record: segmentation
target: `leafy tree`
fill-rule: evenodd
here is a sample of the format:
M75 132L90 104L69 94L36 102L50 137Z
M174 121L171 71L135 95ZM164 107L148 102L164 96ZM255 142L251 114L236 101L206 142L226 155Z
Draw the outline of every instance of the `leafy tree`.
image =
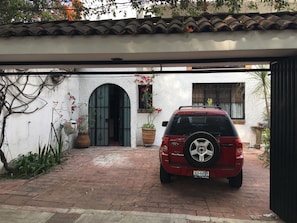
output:
M288 2L290 0L261 0L255 1L233 0L208 0L210 1L204 0L151 0L151 4L150 8L145 8L144 10L150 9L148 11L159 14L165 13L169 8L172 12L172 15L187 15L196 16L202 13L208 12L209 13L222 12L235 13L239 13L243 8L247 8L250 10L258 10L258 4L263 4L274 7L275 10L279 11L283 10L287 10L290 6Z
M202 13L225 12L233 13L240 12L244 6L257 11L259 3L268 5L278 11L291 9L290 8L289 0L261 0L255 1L233 0L80 0L2 0L0 7L0 23L23 22L42 21L65 20L79 20L86 16L93 18L95 16L99 17L108 14L115 16L122 14L126 15L128 11L133 10L145 14L181 16L185 15L190 16L196 16Z
M70 1L64 0L2 0L0 7L0 23L23 22L45 21L64 20L80 20L83 15L83 13L87 13L88 11L79 0L74 0Z
M240 12L243 8L243 6L251 10L258 10L258 4L262 4L273 7L277 11L285 10L289 10L289 0L260 0L256 1L232 0L129 0L125 1L109 0L84 0L86 7L89 7L89 13L98 15L109 14L107 13L117 15L116 11L117 12L122 12L126 13L130 9L136 10L137 12L146 14L174 16L196 16L205 13L222 12L235 13Z
M29 2L22 0L2 0L0 6L0 23L7 23L17 21L23 22L28 20L28 18L32 18L33 15L31 10L32 6Z

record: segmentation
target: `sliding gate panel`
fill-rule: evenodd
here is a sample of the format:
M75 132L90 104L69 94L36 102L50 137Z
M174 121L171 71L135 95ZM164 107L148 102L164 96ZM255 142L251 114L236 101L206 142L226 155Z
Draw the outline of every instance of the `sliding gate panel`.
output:
M297 76L297 57L290 58L284 59L271 64L271 130L270 179L270 207L280 218L289 223L297 222L297 130Z

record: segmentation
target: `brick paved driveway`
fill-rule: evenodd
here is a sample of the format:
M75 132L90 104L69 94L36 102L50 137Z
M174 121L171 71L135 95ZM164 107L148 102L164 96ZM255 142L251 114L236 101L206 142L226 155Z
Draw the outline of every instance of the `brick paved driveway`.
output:
M161 185L159 181L158 147L149 148L139 147L135 149L120 147L94 147L86 149L73 149L68 152L66 162L49 173L32 180L10 180L0 179L0 201L1 205L33 206L51 208L75 208L106 210L136 211L186 214L202 216L221 217L241 219L276 220L270 216L272 212L269 208L269 169L264 167L257 157L260 151L253 149L245 149L244 179L242 188L238 190L230 188L227 179L203 180L181 177L173 177L173 182L167 185Z

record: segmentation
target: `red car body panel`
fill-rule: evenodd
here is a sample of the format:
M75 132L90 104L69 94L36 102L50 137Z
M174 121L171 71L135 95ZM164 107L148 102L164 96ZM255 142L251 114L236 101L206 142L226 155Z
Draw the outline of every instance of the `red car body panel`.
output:
M243 166L244 160L242 150L243 146L238 136L215 136L220 149L219 159L210 167L205 168L201 167L196 167L190 164L187 160L184 155L184 146L185 142L189 136L180 135L170 135L164 134L160 148L159 156L161 165L167 173L174 175L193 176L193 171L198 170L205 171L209 171L209 178L228 178L233 177L237 175L241 172ZM200 114L205 110L201 109L185 109L183 110L178 110L173 114L184 115L195 115L195 113ZM226 115L225 111L214 109L207 109L207 116L222 115Z

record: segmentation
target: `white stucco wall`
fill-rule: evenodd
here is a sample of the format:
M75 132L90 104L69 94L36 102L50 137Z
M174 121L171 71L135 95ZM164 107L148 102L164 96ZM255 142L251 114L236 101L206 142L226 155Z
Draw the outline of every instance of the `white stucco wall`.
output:
M79 83L79 100L82 102L88 102L89 99L93 91L100 86L104 84L113 84L117 85L123 89L128 95L130 100L131 110L131 147L136 147L136 143L137 119L136 120L137 114L138 98L137 87L134 82L135 78L133 74L132 75L128 74L121 74L123 75L118 74L114 75L110 74L106 75L99 74L101 75L85 75L77 76ZM100 72L109 71L123 71L123 69L100 69ZM99 69L89 69L83 70L80 71L95 71ZM133 69L128 69L128 70L133 72ZM138 69L134 69L136 74Z
M154 98L153 100L154 106L162 108L162 112L156 117L155 122L157 130L156 134L155 145L160 145L164 129L161 125L162 121L169 119L173 111L182 105L192 105L192 83L234 83L241 82L245 83L245 123L235 125L243 142L252 145L256 144L256 139L255 134L251 128L253 126L257 126L258 122L263 122L264 100L252 93L254 89L255 80L251 78L250 73L241 73L193 74L175 74L174 71L170 74L158 74L155 80L153 88L154 92ZM142 145L141 132L141 125L147 121L147 114L143 113L137 113L138 100L137 96L138 94L136 85L134 82L135 78L133 74L130 75L119 75L83 76L79 77L81 86L80 97L87 99L95 88L103 84L109 83L118 85L126 91L130 99L131 105L131 146L134 147L138 145Z
M24 154L30 151L37 151L39 144L43 145L47 143L49 139L51 121L57 124L58 115L52 110L53 106L53 101L58 101L61 108L68 110L69 104L67 93L70 92L75 96L78 102L87 103L92 92L98 87L104 84L114 84L120 86L128 94L131 105L131 147L135 147L142 144L141 133L141 125L146 122L147 114L137 112L138 106L138 89L135 83L135 78L134 74L112 75L99 75L73 75L53 91L49 90L44 91L40 97L48 103L42 110L30 115L15 115L10 117L8 121L4 146L2 148L9 161L20 154ZM255 126L260 122L263 122L264 100L253 94L254 82L249 73L213 73L209 74L205 73L195 74L178 74L173 71L169 74L158 74L153 85L154 96L153 100L154 106L162 108L162 112L156 117L155 122L157 130L156 134L155 145L160 145L165 128L161 126L162 121L168 120L175 109L182 105L192 105L192 83L228 83L245 82L245 124L235 125L242 140L242 141L251 145L255 144L256 136L250 127ZM73 144L73 136L65 138L70 148ZM63 111L64 118L69 118L69 112ZM94 71L91 68L87 71ZM107 72L111 69L105 69ZM137 73L137 68L134 72Z
M157 136L155 142L156 146L160 144L164 129L161 125L162 121L168 120L173 111L182 105L192 105L192 83L234 83L241 82L245 83L245 124L235 124L236 128L243 142L254 145L256 141L255 134L250 127L255 126L260 122L263 122L264 100L252 93L254 89L254 80L251 78L249 73L214 73L210 74L206 73L192 74L173 74L161 74L156 77L154 87L154 91L155 95L153 100L156 107L161 107L163 110L155 120L157 128ZM137 142L141 144L140 135L140 127L144 120L143 114L140 114L138 121L138 138Z
M67 102L68 98L66 93L77 86L77 81L71 78L66 80L54 90L45 89L37 101L32 107L33 108L41 107L45 103L47 105L40 110L32 114L25 115L23 114L14 114L9 117L7 122L7 126L5 131L5 135L4 144L2 148L5 154L8 161L15 158L20 154L25 154L30 151L37 152L39 145L43 146L48 144L50 136L51 122L53 122L56 128L58 125L59 114L53 111L53 103L54 101L58 102L57 108L62 108L61 114L63 114L63 118L68 119L70 114L66 110ZM73 138L65 136L65 147L69 145L70 147L73 143ZM2 167L2 163L0 163L0 167Z

